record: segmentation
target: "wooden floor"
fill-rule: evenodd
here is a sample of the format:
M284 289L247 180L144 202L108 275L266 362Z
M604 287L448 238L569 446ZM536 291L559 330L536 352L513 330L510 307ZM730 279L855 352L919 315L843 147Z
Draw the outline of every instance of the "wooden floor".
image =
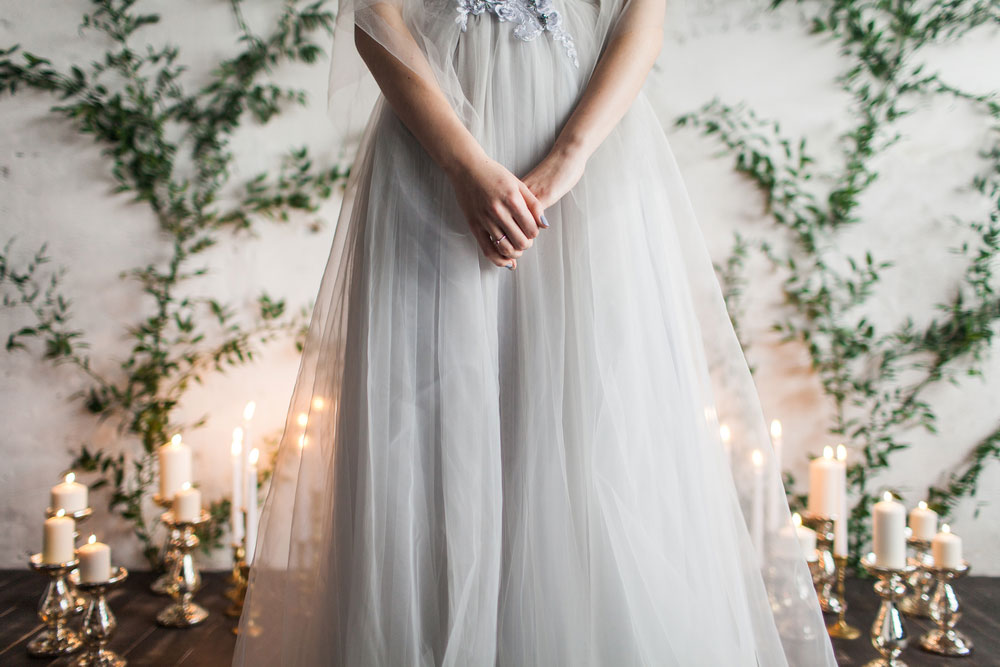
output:
M202 625L182 630L162 628L155 624L155 614L166 604L166 600L147 591L152 578L149 573L132 573L124 585L111 596L110 603L120 625L110 647L125 657L132 666L170 667L175 665L212 667L229 665L235 641L231 628L236 623L222 613L229 602L221 595L227 585L225 573L206 573L197 600L212 613ZM967 659L944 658L923 652L918 648L918 638L930 625L928 621L906 617L904 623L910 638L910 646L901 656L910 667L950 665L956 667L1000 667L1000 578L969 577L958 581L956 588L964 612L958 627L971 637L976 646L975 653ZM31 571L0 571L0 666L45 665L52 661L28 658L25 645L40 627L35 608L44 587L41 576ZM863 629L862 637L854 641L834 640L838 661L841 666L861 666L877 656L868 639L868 631L877 611L878 601L869 580L848 580L848 622Z

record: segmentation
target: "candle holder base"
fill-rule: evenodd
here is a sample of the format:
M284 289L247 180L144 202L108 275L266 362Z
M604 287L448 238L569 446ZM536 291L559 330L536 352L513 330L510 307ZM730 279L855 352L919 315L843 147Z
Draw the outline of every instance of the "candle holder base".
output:
M918 618L930 618L931 599L933 592L934 577L926 567L933 565L933 559L930 553L931 541L927 540L909 537L906 544L914 549L914 556L908 561L917 567L908 579L907 586L909 591L899 603L899 608L902 613L908 616Z
M970 569L968 563L964 561L958 568L938 568L930 565L925 568L937 582L931 601L930 616L939 627L928 632L921 638L920 645L922 649L928 652L951 657L962 657L971 655L974 649L973 642L965 634L953 629L961 615L957 596L951 584L951 580L966 575Z
M178 537L172 540L172 548L178 556L172 562L169 592L174 601L157 615L157 622L165 627L185 628L199 624L207 618L209 612L193 601L194 593L201 588L201 577L192 553L199 543L199 539L195 533L196 527L210 520L208 513L202 510L200 516L193 520L178 520L171 511L164 512L162 519L172 530L176 530Z
M836 591L836 557L834 553L834 532L835 518L806 511L801 515L803 524L815 531L817 535L817 560L810 563L810 568L816 593L823 612L840 615L845 606L844 599Z
M903 624L902 617L897 607L897 602L906 592L905 579L917 568L909 563L902 568L892 568L879 565L866 557L861 559L862 566L871 574L878 577L879 581L874 586L874 590L882 599L878 613L871 629L871 644L883 657L867 663L866 667L905 667L905 663L897 657L908 644L908 635Z
M846 621L846 617L847 605L845 591L845 582L847 563L847 556L834 556L836 571L836 593L837 597L840 601L840 609L838 613L838 621L826 627L829 637L851 640L857 639L861 633L859 629L849 625Z
M169 596L172 579L172 566L177 554L173 545L180 537L179 530L168 526L168 536L161 549L160 561L164 571L150 585L150 591L158 595ZM153 495L153 500L156 505L164 509L169 509L173 502L157 493Z
M92 516L93 510L91 507L87 507L70 513L64 511L64 515L73 519L75 523L74 536L74 545L79 538L80 534L78 528L80 524L84 522ZM67 578L67 588L70 595L74 602L73 613L81 613L86 609L87 601L84 597L78 594L75 588L75 584L72 578ZM46 517L51 518L57 515L60 510L49 507L46 510Z
M127 661L106 647L117 626L117 621L106 600L107 590L125 580L128 574L125 568L119 567L107 581L90 583L82 582L78 584L80 589L90 594L90 599L86 613L83 619L82 630L86 648L84 653L77 659L69 663L73 667L126 667Z
M76 559L62 563L44 563L40 552L29 557L29 564L32 569L49 577L49 582L39 604L38 617L47 625L37 636L28 643L27 650L32 657L56 657L78 651L82 645L82 640L78 633L67 628L67 619L74 613L75 599L69 592L68 575L80 562Z

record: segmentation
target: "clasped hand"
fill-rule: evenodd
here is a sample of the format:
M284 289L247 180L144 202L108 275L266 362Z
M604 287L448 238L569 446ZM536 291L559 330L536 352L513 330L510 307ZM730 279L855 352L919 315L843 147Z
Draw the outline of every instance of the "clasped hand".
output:
M496 265L514 269L518 259L529 248L542 229L549 225L543 214L546 208L560 199L582 176L585 160L577 155L562 151L552 151L521 180L502 165L484 154L478 157L469 165L453 174L451 179L466 220L484 255Z

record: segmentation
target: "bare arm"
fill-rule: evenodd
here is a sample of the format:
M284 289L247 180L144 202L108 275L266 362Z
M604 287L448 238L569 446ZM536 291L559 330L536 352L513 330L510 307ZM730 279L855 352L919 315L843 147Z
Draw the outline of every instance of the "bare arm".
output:
M402 56L414 64L412 69L398 59L361 28L355 27L355 42L359 53L373 75L392 109L451 180L468 223L484 254L497 265L514 268L517 259L537 235L542 208L530 189L500 164L491 159L460 120L436 82L433 72L396 9L381 3L378 8L379 15L404 39ZM506 236L498 245L491 239Z
M662 46L665 0L631 0L631 4L625 11L572 114L560 132L549 154L523 179L546 208L555 202L579 180L588 159L626 113L638 94Z

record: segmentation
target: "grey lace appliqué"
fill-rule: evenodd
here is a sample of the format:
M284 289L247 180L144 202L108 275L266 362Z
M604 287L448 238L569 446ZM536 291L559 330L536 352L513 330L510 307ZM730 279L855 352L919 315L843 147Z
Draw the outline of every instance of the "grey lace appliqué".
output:
M479 15L487 11L495 14L498 20L516 22L514 36L524 41L531 41L547 30L552 39L561 43L575 66L579 67L577 52L572 38L562 27L562 17L555 8L552 0L456 0L458 15L455 22L460 25L462 32L466 31L469 15Z

